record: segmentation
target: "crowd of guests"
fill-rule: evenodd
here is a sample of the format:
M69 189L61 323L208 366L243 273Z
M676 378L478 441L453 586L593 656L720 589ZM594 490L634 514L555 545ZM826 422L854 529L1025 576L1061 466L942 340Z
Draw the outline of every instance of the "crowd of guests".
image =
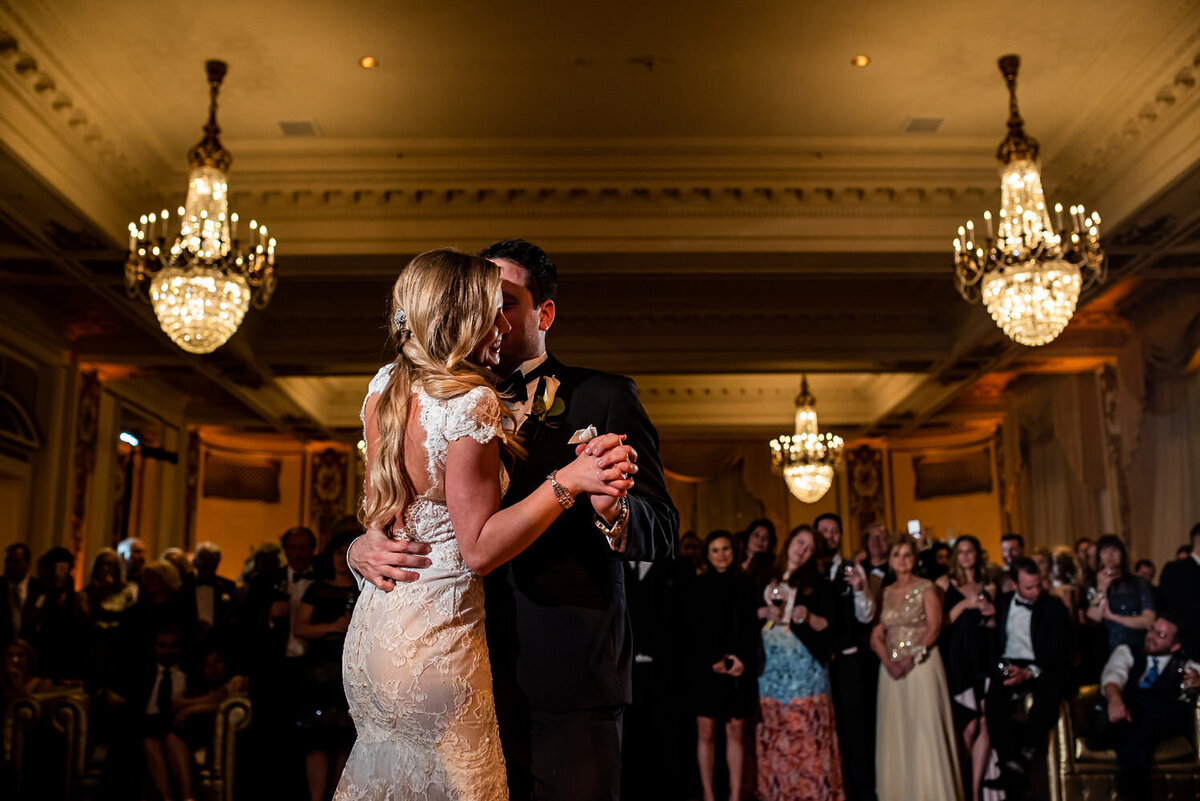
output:
M694 716L695 761L677 773L698 773L701 799L849 799L860 801L1020 799L1039 795L1037 780L1061 702L1086 685L1099 685L1102 694L1086 734L1091 748L1116 750L1121 767L1119 789L1128 798L1146 797L1154 743L1191 732L1200 669L1200 523L1154 585L1155 564L1143 558L1131 566L1124 542L1112 534L1027 554L1021 535L1003 536L999 564L992 563L977 538L965 534L948 543L890 533L882 523L866 528L853 559L842 558L842 520L827 513L792 530L780 545L772 523L758 519L742 532L714 531L703 540L690 532L681 539L682 570L671 579L686 634L679 642L678 666L688 685L679 702ZM631 603L636 649L640 633L662 644L666 631L639 625L644 605ZM652 774L627 758L627 772L639 787L654 782ZM637 592L641 577L633 567L626 580ZM689 797L666 787L660 797ZM642 726L645 714L630 719Z
M685 533L675 563L627 563L626 587L634 635L634 701L625 714L624 798L897 801L1026 798L1062 700L1089 683L1102 688L1088 745L1116 750L1122 767L1121 788L1131 798L1146 790L1155 742L1189 732L1200 673L1200 524L1154 585L1155 565L1144 558L1131 565L1122 539L1109 535L1027 555L1020 535L1004 535L995 565L975 537L963 534L950 543L891 534L883 524L868 526L852 559L843 558L842 520L827 513L779 538L771 522L757 519L743 532ZM194 752L211 744L215 712L230 696L250 696L254 721L238 757L273 769L239 773L239 791L327 799L355 737L341 682L341 649L358 593L344 556L359 527L350 517L337 522L321 554L313 531L296 527L254 551L237 583L217 575L223 555L214 543L200 543L190 555L173 547L151 561L142 542L133 538L95 555L81 591L76 589L73 554L54 547L33 563L27 545L7 547L0 596L0 642L6 662L0 686L5 702L21 695L70 690L89 695L89 750L106 749L99 797L195 798Z
M239 773L239 792L251 793L260 777L269 777L269 789L291 797L328 798L356 735L341 684L342 644L358 592L345 560L346 548L361 531L353 517L336 522L326 548L317 554L317 536L301 526L254 550L237 583L217 574L223 555L216 544L202 541L191 555L172 547L152 561L143 542L132 537L95 555L80 591L73 577L74 557L66 548L52 548L33 564L29 547L18 543L7 547L0 596L0 643L6 663L0 686L4 704L21 695L60 692L85 693L88 698L88 752L104 754L97 796L107 798L195 799L195 752L212 747L214 720L221 703L233 696L249 696L254 724L239 744L240 757L272 770Z

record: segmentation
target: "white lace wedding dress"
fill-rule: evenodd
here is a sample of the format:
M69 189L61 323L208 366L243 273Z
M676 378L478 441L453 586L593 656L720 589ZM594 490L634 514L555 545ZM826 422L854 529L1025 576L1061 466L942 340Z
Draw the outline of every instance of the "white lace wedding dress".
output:
M334 796L335 801L366 799L373 801L501 801L508 798L505 768L497 728L488 651L484 631L483 581L464 566L445 502L444 478L448 443L466 435L484 444L496 436L501 424L500 404L492 391L478 387L457 398L437 400L415 386L430 486L409 508L403 537L431 544L431 563L414 582L401 583L386 593L369 584L361 591L345 641L342 677L358 736ZM382 369L371 382L367 398L384 390L390 373L390 365Z

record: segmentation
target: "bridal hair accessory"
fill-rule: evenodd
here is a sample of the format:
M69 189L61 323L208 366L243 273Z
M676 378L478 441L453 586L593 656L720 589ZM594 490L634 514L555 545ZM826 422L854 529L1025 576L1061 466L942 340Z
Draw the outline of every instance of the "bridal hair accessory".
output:
M401 346L413 332L407 326L407 313L401 308L396 308L394 312L392 320L396 330L396 338Z

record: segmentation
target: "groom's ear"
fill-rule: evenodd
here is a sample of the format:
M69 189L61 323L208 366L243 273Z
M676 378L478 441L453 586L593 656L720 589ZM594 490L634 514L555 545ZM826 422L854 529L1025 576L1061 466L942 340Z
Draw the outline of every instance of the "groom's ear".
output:
M556 314L556 308L554 299L549 299L544 301L539 310L538 330L545 332L548 331L553 324Z

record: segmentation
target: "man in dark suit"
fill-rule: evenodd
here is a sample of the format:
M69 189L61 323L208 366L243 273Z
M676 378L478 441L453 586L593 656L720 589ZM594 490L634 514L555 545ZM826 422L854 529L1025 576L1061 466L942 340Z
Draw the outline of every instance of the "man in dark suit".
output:
M31 596L36 597L40 591L40 584L36 578L30 575L32 556L29 546L23 543L12 543L5 550L4 570L0 580L0 649L21 635L23 623L23 612L27 599Z
M1178 626L1167 617L1159 617L1146 634L1141 651L1136 652L1125 644L1119 645L1110 656L1101 675L1101 686L1105 701L1098 706L1088 737L1088 746L1096 750L1115 749L1121 765L1119 784L1124 798L1150 798L1150 766L1157 743L1188 733L1192 726L1194 704L1190 698L1180 693L1181 683L1190 688L1200 687L1200 665L1189 659L1178 640Z
M624 561L656 561L672 557L677 539L678 515L668 497L658 454L658 435L637 398L636 386L628 378L562 364L546 351L545 339L556 315L557 269L540 248L519 239L495 243L480 254L501 266L505 316L512 330L504 337L498 369L528 458L511 465L511 481L504 505L523 499L578 453L571 436L584 429L625 434L637 457L636 485L625 499L589 497L559 517L527 550L486 577L487 629L500 731L513 801L616 801L620 797L622 716L631 699L632 639L626 606ZM361 576L387 591L395 580L420 580L411 568L427 567L426 546L388 539L382 532L370 531L352 544L347 561Z
M1178 623L1179 637L1184 651L1193 655L1200 655L1200 522L1191 528L1190 537L1192 550L1188 557L1171 561L1162 568L1158 589L1162 613Z
M823 571L832 584L839 600L839 619L835 622L832 655L829 669L845 787L850 801L875 801L875 725L879 662L868 643L875 612L874 598L862 567L841 557L842 529L841 517L831 512L816 517L813 526L821 538L823 553Z
M1012 577L1016 590L1001 595L996 605L998 650L1001 667L993 671L987 695L986 719L991 740L1001 762L1002 782L1010 800L1023 797L1029 793L1028 776L1037 755L1044 752L1049 733L1057 719L1060 701L1066 695L1070 662L1070 622L1068 610L1057 598L1043 591L1038 565L1030 559L1019 556L1012 561ZM1026 720L1017 720L1027 693L1032 695L1032 705Z
M222 555L219 545L212 542L202 542L197 545L194 558L195 578L189 605L196 615L197 630L205 636L215 636L222 637L228 635L233 622L236 609L236 586L234 582L217 574Z

